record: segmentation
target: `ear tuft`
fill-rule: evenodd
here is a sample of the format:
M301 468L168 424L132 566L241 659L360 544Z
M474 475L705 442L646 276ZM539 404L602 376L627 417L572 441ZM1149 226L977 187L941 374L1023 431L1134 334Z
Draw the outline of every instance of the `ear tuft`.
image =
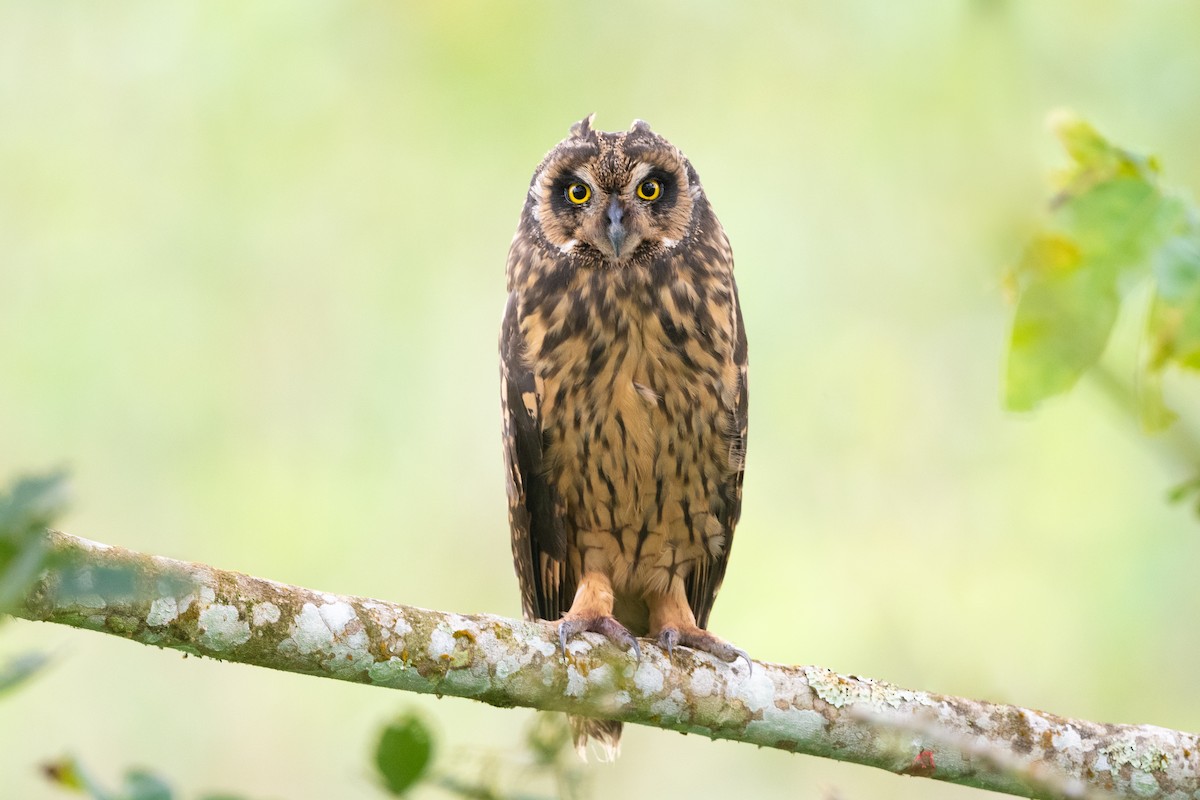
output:
M643 120L639 119L635 119L632 123L630 128L630 132L653 133L649 124Z
M591 113L571 127L570 132L573 137L580 138L585 138L592 135L592 123L596 114Z

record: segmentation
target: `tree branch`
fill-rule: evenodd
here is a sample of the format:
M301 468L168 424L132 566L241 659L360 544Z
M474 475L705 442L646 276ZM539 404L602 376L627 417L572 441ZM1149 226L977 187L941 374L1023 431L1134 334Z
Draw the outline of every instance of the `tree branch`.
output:
M868 765L891 771L1035 798L1094 797L1104 793L1141 798L1200 798L1200 736L1151 726L1099 724L1016 707L905 689L812 666L728 665L681 647L670 660L658 647L645 646L640 662L590 633L571 641L565 660L548 626L487 615L461 615L314 591L206 566L133 552L50 531L49 545L58 559L30 593L17 616L75 626L223 660L422 693L465 697L504 707L520 706L614 719Z

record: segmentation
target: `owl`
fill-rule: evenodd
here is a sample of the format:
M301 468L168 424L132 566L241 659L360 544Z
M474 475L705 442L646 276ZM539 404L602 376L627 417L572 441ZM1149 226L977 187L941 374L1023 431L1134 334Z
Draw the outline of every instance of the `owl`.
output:
M678 149L639 119L625 132L598 132L588 116L544 158L533 176L507 260L507 301L500 338L503 422L512 547L525 617L555 623L564 652L570 638L586 630L598 633L641 657L637 637L650 637L667 650L686 645L730 662L747 655L705 629L726 566L740 512L747 430L747 343L734 280L731 248L691 164ZM571 718L576 747L583 753L590 738L600 745L602 758L616 756L620 722Z

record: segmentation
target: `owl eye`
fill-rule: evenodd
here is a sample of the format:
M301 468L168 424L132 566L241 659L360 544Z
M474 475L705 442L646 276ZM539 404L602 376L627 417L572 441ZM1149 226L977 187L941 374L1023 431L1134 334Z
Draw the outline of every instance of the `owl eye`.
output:
M647 179L637 186L636 193L639 198L646 201L653 201L658 199L662 193L662 185L657 179Z
M591 189L586 184L577 182L568 186L565 193L567 198L572 204L581 205L587 202L591 196Z

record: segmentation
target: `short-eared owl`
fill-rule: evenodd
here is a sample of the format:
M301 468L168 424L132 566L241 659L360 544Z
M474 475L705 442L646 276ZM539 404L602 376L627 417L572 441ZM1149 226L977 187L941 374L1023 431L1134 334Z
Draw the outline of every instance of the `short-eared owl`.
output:
M691 165L681 152L639 119L626 132L597 132L588 116L546 156L534 174L507 261L508 300L501 331L502 401L512 544L525 617L556 622L563 647L577 632L594 631L639 653L636 636L650 636L668 650L682 644L730 661L746 655L704 629L726 567L739 514L747 429L747 346L734 279L731 248ZM611 756L619 739L620 722L573 720L578 748L594 737Z

